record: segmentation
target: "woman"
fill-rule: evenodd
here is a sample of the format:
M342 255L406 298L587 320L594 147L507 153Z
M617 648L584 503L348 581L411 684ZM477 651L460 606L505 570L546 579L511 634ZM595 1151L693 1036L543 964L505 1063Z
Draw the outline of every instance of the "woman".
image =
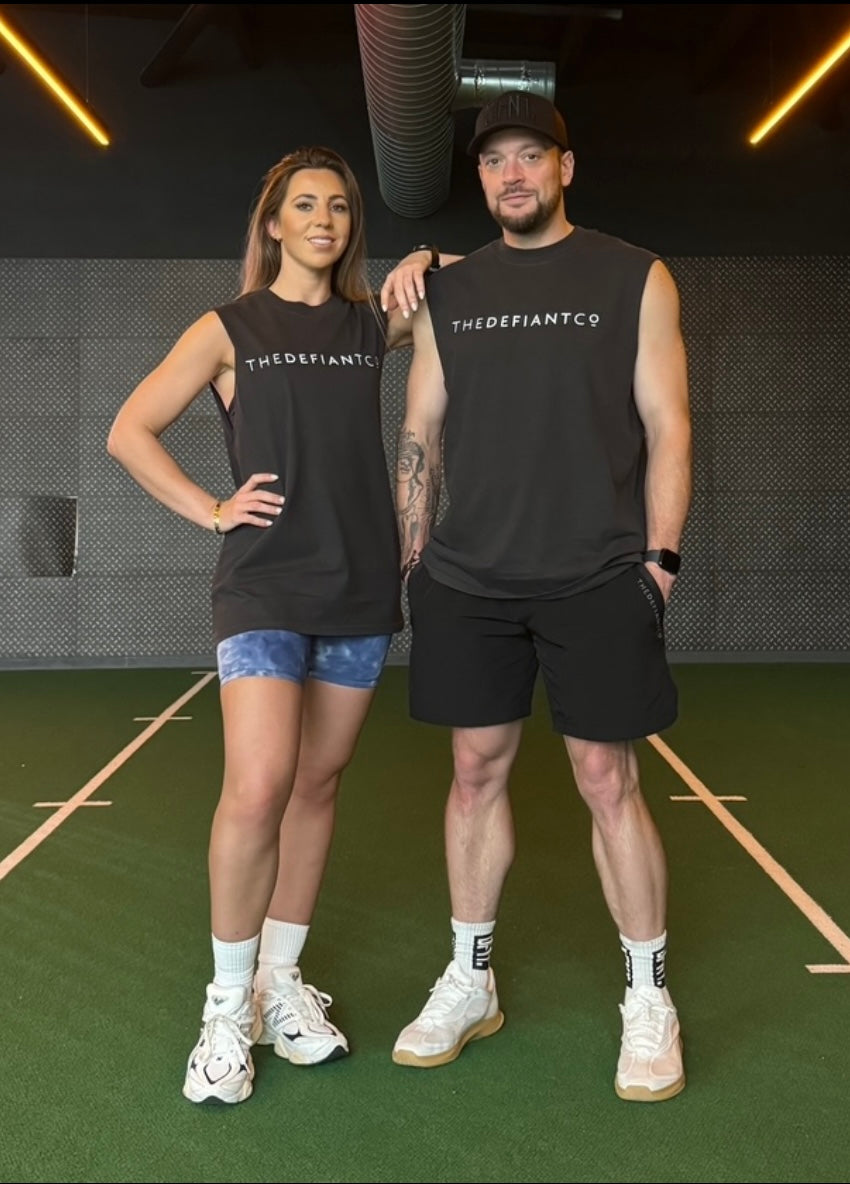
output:
M224 735L224 776L209 843L213 978L207 988L200 1037L189 1058L183 1092L191 1102L240 1102L251 1096L254 1071L250 1048L258 1040L297 1066L319 1064L348 1054L348 1041L327 1016L331 998L302 980L299 965L331 844L339 779L352 756L394 633L402 628L397 529L381 435L379 389L383 353L409 341L408 298L388 316L378 308L365 283L363 210L358 185L347 164L333 151L319 147L294 151L269 170L249 223L239 298L200 317L128 398L112 425L107 449L147 492L181 516L224 536L211 593ZM192 481L160 443L160 436L208 385L220 410L236 492L219 498ZM422 289L421 251L398 281Z

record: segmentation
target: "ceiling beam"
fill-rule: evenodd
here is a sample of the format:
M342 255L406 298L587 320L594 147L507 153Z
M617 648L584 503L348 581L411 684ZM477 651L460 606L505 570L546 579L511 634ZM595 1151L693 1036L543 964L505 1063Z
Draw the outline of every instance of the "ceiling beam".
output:
M143 86L154 87L165 84L175 75L181 59L202 31L211 21L214 5L204 4L190 4L186 9L163 44L141 73L140 80Z

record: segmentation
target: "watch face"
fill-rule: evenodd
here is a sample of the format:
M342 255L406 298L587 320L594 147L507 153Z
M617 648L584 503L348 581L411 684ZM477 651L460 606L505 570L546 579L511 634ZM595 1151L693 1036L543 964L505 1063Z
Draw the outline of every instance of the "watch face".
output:
M681 561L679 554L669 549L661 549L653 551L648 551L645 555L645 560L655 562L663 570L671 574L677 574L679 570Z

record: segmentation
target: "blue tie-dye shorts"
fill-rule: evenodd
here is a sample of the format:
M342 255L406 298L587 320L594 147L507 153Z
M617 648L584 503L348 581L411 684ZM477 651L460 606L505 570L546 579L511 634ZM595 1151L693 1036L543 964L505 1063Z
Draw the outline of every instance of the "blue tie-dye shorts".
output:
M281 678L302 684L309 678L354 688L374 689L384 666L392 635L342 637L306 635L283 630L254 630L231 636L217 645L217 665L221 685L238 678L249 677Z

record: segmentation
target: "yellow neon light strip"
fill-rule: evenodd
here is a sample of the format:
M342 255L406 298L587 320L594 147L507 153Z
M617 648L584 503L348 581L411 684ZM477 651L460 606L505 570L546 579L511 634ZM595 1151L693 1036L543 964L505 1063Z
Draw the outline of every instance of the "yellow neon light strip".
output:
M800 100L807 92L813 88L850 48L850 31L848 31L827 53L789 94L782 100L756 129L749 135L748 142L755 146Z
M0 16L0 36L20 57L46 86L52 91L97 142L103 146L108 146L110 141L107 133L95 118L89 114L75 96L59 79L50 68Z

